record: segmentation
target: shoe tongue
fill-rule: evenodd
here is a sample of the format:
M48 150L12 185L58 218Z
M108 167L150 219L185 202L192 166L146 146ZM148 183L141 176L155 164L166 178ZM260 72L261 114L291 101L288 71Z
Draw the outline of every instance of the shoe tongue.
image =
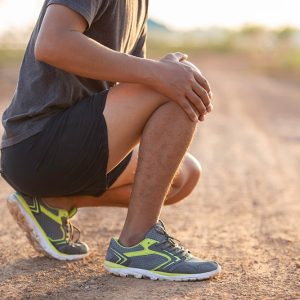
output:
M148 238L156 240L160 242L162 242L166 240L166 235L165 237L166 230L164 225L162 221L160 219L147 233L145 236L145 238Z

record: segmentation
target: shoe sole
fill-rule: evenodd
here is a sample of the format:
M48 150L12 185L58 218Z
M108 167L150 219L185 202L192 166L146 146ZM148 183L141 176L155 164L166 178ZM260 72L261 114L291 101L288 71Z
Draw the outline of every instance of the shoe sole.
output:
M111 263L106 261L104 263L104 267L108 272L117 276L124 277L134 277L140 279L145 278L153 280L177 281L196 281L205 280L211 278L215 276L219 273L221 272L221 266L219 266L216 270L209 272L198 274L193 274L171 275L171 276L159 274L157 272L135 268L124 268L110 267Z
M7 201L7 205L10 212L13 217L21 229L24 230L29 241L36 251L49 257L54 258L58 260L78 260L84 258L89 254L72 255L62 254L57 251L52 245L49 245L49 243L37 225L28 214L19 202L15 195L10 195Z

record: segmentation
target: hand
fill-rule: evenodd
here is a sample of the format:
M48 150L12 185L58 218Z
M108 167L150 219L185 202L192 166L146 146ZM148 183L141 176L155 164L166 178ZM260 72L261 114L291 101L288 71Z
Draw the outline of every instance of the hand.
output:
M191 67L192 68L202 76L202 74L200 70L193 64L187 60L183 60L180 62L186 65ZM208 113L212 112L213 108L213 105L210 103L206 108L206 109ZM199 115L199 121L204 121L205 117L205 114L201 115ZM210 98L211 101L212 95L211 89L208 94Z
M187 114L192 121L196 122L204 119L204 115L212 110L211 99L211 92L209 84L207 80L195 66L186 61L187 55L180 53L175 53L173 54L169 54L160 60L154 74L154 78L151 83L151 85L154 89L176 102Z

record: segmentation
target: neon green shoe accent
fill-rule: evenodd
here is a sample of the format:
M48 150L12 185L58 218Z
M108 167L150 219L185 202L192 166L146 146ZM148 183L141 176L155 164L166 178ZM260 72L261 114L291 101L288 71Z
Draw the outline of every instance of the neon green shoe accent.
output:
M111 268L120 269L120 268L124 269L128 268L128 267L121 265L105 260L104 263L105 266Z
M120 265L116 263L115 263L105 260L104 263L105 266L110 268L117 269L127 269L128 267ZM152 273L161 275L166 276L182 276L187 275L189 274L172 273L170 273L158 271L148 270Z
M143 247L143 250L131 252L125 252L124 254L129 257L138 256L143 256L151 254L159 254L154 251L148 248L154 244L159 243L155 240L153 240L148 238L146 239L145 239L137 245L139 245ZM169 257L165 255L161 255L163 256L167 258Z
M29 205L27 204L31 210L32 211L36 213L39 213L39 207L37 202L34 198L33 201L33 205Z
M58 209L59 215L57 216L49 211L49 210L45 209L47 208L43 206L41 206L41 212L43 213L56 222L56 223L61 224L61 218L63 217L68 218L69 216L68 212L67 211L62 209Z
M62 209L58 209L59 215L60 216L57 216L49 211L43 206L40 206L41 211L38 210L39 206L36 198L33 198L33 206L29 206L24 200L22 196L18 194L16 194L19 201L21 201L23 207L31 216L34 219L35 223L39 225L35 220L31 210L27 208L30 207L33 211L37 213L41 212L48 216L48 217L52 219L57 223L61 225L62 225L61 220L62 216L67 218L69 216L68 212ZM61 239L52 239L43 233L46 238L53 242L60 242L65 240L65 234L62 228L61 227L61 232L63 236ZM39 228L41 228L40 225Z
M112 250L118 258L118 261L115 263L119 264L122 264L127 261L127 258L120 253L113 249Z
M76 208L74 208L70 210L68 214L68 218L70 219L77 213L78 209Z
M159 275L168 276L175 276L173 277L180 276L186 276L191 274L187 274L173 273L163 272L159 271L155 271L151 270L151 272Z
M153 280L168 280L179 281L200 280L207 279L214 276L220 272L221 268L215 261L202 260L192 255L188 249L177 243L178 240L168 234L162 221L158 221L145 235L144 240L131 247L122 246L115 237L111 239L107 252L105 260L105 266L108 271L116 275L123 276L133 276L137 278L147 277ZM120 260L121 254L129 259L124 262Z
M18 193L15 194L19 202L21 202L23 209L25 209L27 213L28 213L35 224L39 229L43 236L47 239L51 240L45 233L43 229L40 225L36 220L31 211L28 207L28 205L21 195ZM49 244L53 251L54 251L58 254L60 254L60 253L50 242ZM59 239L58 241L60 241Z
M33 222L39 233L45 241L48 241L46 246L44 242L42 247L37 236L32 237L31 241L35 242L41 246L43 251L47 247L52 248L50 252L57 253L50 256L60 259L62 256L66 257L70 257L70 260L79 258L86 255L88 250L88 246L83 243L79 243L75 242L78 252L76 253L70 253L60 252L56 247L60 247L65 245L69 245L72 241L67 240L67 233L64 229L63 225L62 218L68 219L76 214L77 210L78 209L74 209L69 212L63 209L51 208L50 206L49 209L54 209L57 211L57 215L53 214L50 210L48 210L46 204L40 204L36 198L31 198L31 204L27 203L22 194L18 193L15 193L14 196L16 200L19 204L26 212L30 218L31 222ZM57 234L62 238L54 239L47 235L47 234L36 218L33 213L39 214L39 213L43 214L57 224ZM41 249L37 249L38 246L34 247L39 251ZM74 249L72 245L70 249ZM67 225L69 226L73 227L73 225ZM48 255L50 253L46 251ZM86 253L83 252L86 251Z
M165 254L149 249L149 247L159 242L157 241L152 239L147 238L138 244L144 248L144 249L139 251L129 252L123 253L127 256L130 257L145 256L149 255L154 254L161 256L167 259L167 261L156 267L152 270L160 269L159 268L164 266L165 265L170 263L172 259L171 260L170 255Z
M155 254L163 257L167 259L167 261L155 267L153 270L156 270L162 267L165 267L173 264L179 261L181 259L180 258L172 254L167 252L166 253L158 252L150 249L148 248L159 242L155 240L148 238L145 239L138 244L137 245L130 247L125 247L120 244L116 238L114 238L114 239L119 246L125 249L128 249L133 248L139 245L143 247L143 250L136 251L130 252L124 252L124 254L128 257L146 256L148 255ZM120 253L112 249L119 259L116 263L118 264L122 264L127 261L126 257L125 257ZM120 262L120 260L121 260L119 256L123 256L122 257L124 261ZM172 261L172 258L175 258L175 261Z

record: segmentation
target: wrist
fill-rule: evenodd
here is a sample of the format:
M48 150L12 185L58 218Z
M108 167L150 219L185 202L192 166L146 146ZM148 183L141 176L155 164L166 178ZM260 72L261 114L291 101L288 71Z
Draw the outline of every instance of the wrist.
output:
M141 59L140 64L138 68L138 74L137 83L146 85L152 87L156 86L156 84L158 81L158 76L160 67L158 66L160 65L158 61L150 59Z

